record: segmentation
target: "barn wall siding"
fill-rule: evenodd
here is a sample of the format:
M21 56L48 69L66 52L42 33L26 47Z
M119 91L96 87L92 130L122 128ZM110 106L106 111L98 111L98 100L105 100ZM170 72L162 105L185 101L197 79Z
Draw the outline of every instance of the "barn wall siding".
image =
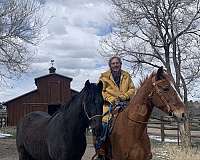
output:
M37 88L36 90L32 91L14 99L5 103L7 107L8 117L8 125L13 126L17 125L17 124L26 114L31 112L34 111L41 111L48 112L48 105L62 105L70 101L72 95L73 93L73 95L77 93L76 91L70 89L70 84L72 79L62 76L56 74L52 74L37 79L35 80Z

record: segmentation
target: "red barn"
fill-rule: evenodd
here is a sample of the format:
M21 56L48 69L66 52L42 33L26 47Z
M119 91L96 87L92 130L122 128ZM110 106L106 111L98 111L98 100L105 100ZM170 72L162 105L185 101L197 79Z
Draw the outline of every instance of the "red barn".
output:
M70 89L70 84L72 80L73 79L56 73L55 72L56 69L52 66L49 70L49 74L36 78L35 79L35 83L37 87L37 89L31 91L4 103L7 107L8 119L8 125L11 126L15 126L20 119L24 117L27 113L34 111L43 111L47 112L51 115L62 105L66 103L70 100L72 96L78 93L77 91Z

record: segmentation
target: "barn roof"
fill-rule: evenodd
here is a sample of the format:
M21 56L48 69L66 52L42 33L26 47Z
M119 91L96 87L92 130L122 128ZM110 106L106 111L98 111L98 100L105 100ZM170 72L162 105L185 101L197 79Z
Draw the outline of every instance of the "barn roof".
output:
M37 86L37 81L40 79L46 78L52 76L56 76L69 80L71 83L72 79L72 78L66 76L60 75L62 74L57 74L56 72L56 68L52 66L52 67L49 68L49 73L45 75L35 78L35 83Z
M33 90L31 91L16 97L12 99L2 103L4 105L6 105L11 102L23 97L29 95L38 91L38 89ZM75 95L79 93L79 92L73 89L70 89L72 93L72 95Z
M71 82L72 80L72 78L66 76L60 75L62 74L58 74L54 71L56 71L56 67L55 69L53 66L49 68L49 73L45 75L35 78L35 83L37 87L38 80L52 76L57 76L63 79L65 79ZM11 102L15 100L23 97L29 95L38 91L38 87L37 89L31 91L19 96L5 102L2 104L6 105ZM79 92L71 89L70 89L73 95L77 94Z
M40 79L48 77L54 75L64 78L68 80L72 81L72 78L65 76L64 76L60 74L54 73L49 73L49 74L35 78L35 82L36 81Z
M15 100L23 97L33 93L37 92L38 89L33 90L31 91L16 97L1 104L6 105L11 102Z

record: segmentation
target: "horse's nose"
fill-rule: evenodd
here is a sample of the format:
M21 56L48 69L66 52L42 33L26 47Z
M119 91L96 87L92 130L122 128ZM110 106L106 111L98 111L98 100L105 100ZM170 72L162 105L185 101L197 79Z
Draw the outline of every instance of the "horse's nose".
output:
M182 113L180 112L176 112L178 113L174 113L174 115L179 122L182 123L186 120L186 115L183 111Z
M173 112L169 112L169 116L173 116L174 115Z

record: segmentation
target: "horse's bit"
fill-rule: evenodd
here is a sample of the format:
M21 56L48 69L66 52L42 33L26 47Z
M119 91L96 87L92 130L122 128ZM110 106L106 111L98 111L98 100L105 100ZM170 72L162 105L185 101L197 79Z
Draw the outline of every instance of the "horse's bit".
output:
M86 106L84 102L83 104L84 112L89 121L93 119L94 118L98 117L102 117L102 115L97 114L90 117L86 110Z

